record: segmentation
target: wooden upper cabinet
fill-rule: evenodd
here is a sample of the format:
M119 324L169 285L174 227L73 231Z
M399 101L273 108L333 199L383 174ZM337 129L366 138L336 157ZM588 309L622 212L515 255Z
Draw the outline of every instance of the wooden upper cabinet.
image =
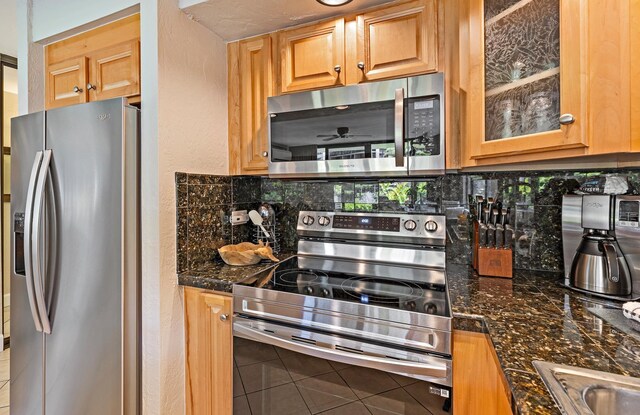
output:
M132 101L138 100L140 93L140 44L139 13L114 22L46 46L45 51L46 70L45 101L46 109L75 104L118 97L134 97ZM77 85L77 92L72 92Z
M89 77L90 97L91 101L108 99L116 97L128 97L140 94L140 62L139 41L134 40L95 52L89 56L90 64Z
M465 165L475 165L485 159L500 157L572 149L582 152L588 144L586 135L587 115L585 76L586 64L582 24L586 18L586 2L567 0L532 0L515 2L506 2L499 0L471 0L468 19L469 25L468 39L469 59L467 138L465 145Z
M239 47L240 91L240 150L241 166L243 173L266 173L268 162L268 130L267 97L272 94L271 56L271 37L267 35L259 38L240 42Z
M344 29L345 25L343 18L295 29L282 31L278 35L281 58L280 70L281 92L289 92L345 85L345 73L344 69L345 61Z
M86 89L87 77L87 60L84 56L67 60L48 66L47 71L45 87L46 91L46 100L45 104L48 109L87 102L87 93Z
M438 40L437 7L436 0L418 0L359 15L357 19L357 52L358 82L378 80L388 78L413 75L438 71Z

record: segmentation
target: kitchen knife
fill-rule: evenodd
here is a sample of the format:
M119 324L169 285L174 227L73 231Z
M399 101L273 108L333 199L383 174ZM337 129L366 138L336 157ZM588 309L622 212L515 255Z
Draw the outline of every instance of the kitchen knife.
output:
M503 244L505 249L511 249L512 245L514 232L513 228L509 225L505 225L504 234L504 240Z
M487 247L490 248L495 248L496 246L496 228L493 224L489 224L488 226L487 224Z
M487 224L489 224L491 219L492 207L494 203L494 198L492 197L488 197L487 200L487 207L489 211L489 215L488 219Z
M504 236L504 228L501 224L497 224L496 227L495 235L495 239L496 249L499 249L503 248Z
M484 197L481 195L476 195L476 215L478 219L479 222L482 222L482 208L484 200Z
M508 224L510 224L510 216L511 208L509 207L508 206L506 214L505 225Z
M482 223L480 223L478 228L479 246L484 247L486 247L487 243L487 228L486 224Z
M501 222L500 222L503 226L507 224L508 209L503 209L505 208L501 209Z
M484 208L483 211L484 215L484 219L483 223L487 225L490 223L489 220L490 215L490 211L489 208Z
M494 226L497 225L498 221L499 211L500 213L499 209L495 208L492 209L492 214L493 222L492 222Z

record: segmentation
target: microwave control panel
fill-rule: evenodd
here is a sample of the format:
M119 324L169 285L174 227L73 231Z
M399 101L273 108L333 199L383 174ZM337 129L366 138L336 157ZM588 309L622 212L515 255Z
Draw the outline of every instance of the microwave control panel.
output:
M410 147L409 151L411 156L426 156L439 155L441 151L440 144L440 100L438 96L426 96L428 97L408 98L406 111L407 117L406 139Z

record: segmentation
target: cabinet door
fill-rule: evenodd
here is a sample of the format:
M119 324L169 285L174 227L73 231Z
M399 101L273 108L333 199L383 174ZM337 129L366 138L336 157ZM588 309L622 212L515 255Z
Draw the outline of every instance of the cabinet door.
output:
M344 64L345 57L344 48L344 19L335 20L291 30L285 30L279 34L279 47L281 55L281 84L282 92L288 92L345 85Z
M118 97L126 97L140 95L140 70L139 41L134 40L98 51L90 55L90 62L89 83L91 84L90 99L92 101L108 99Z
M514 1L492 0L471 0L469 12L469 76L466 163L472 165L483 158L560 150L584 148L587 142L584 130L586 125L585 80L584 72L586 61L581 24L585 19L587 3L573 0L528 0ZM540 159L547 158L541 153Z
M49 65L47 69L46 86L46 109L50 109L59 107L87 102L87 93L86 89L87 73L87 59L84 57L78 57L61 62Z
M268 160L268 143L267 97L272 94L271 57L271 38L267 35L256 39L240 42L239 49L240 103L240 150L241 168L243 173L266 173Z
M186 413L194 415L209 415L232 414L233 356L232 308L232 297L228 295L218 294L188 287L184 291L185 316L186 362Z
M486 335L482 333L459 331L454 331L453 343L453 415L512 415L510 395L507 394L507 387L500 367L490 342Z
M419 0L364 14L357 18L357 29L358 33L357 50L358 62L350 63L358 66L358 82L376 80L437 71L438 41L437 6L435 0Z

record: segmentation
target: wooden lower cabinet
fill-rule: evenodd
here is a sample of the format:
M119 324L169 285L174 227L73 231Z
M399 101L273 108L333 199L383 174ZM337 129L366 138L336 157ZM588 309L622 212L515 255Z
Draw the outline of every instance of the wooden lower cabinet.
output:
M512 415L511 404L511 394L490 341L486 335L482 333L459 331L454 331L453 348L453 415Z
M184 317L185 329L186 395L186 415L232 415L233 377L233 361L232 296L185 286L184 293L184 301L185 313Z

